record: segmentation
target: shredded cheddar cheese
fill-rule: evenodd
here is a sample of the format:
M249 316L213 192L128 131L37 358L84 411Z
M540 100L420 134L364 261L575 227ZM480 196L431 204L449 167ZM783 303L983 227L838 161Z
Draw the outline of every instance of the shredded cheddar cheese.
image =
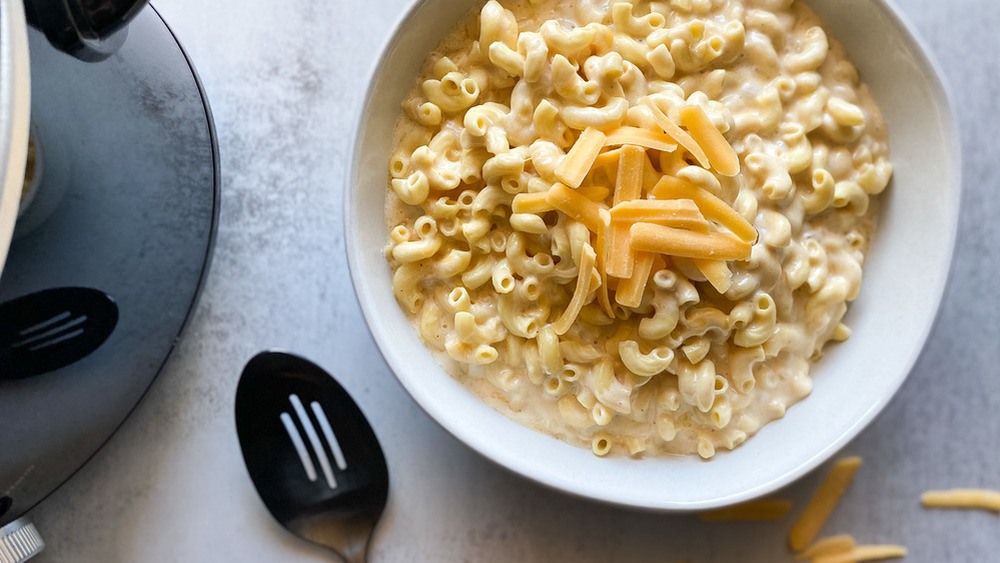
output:
M921 497L922 505L929 508L969 508L990 510L1000 513L1000 491L981 489L954 489L942 491L927 491Z
M684 129L672 120L653 101L643 101L658 125L652 129L629 126L617 126L605 132L595 128L585 129L556 168L555 175L560 179L546 191L515 196L512 205L513 212L537 214L555 210L583 224L595 234L596 270L602 281L596 297L605 313L612 314L609 290L615 290L614 301L623 306L637 307L652 272L654 256L689 258L718 292L725 293L733 283L728 261L749 259L751 246L757 239L756 229L723 199L686 180L657 172L647 151L658 151L661 163L664 155L683 148L707 169L710 165L719 175L733 175L740 169L733 150L700 109L682 112ZM619 281L610 284L608 277ZM611 196L610 207L606 201Z
M793 550L799 551L807 547L815 537L837 504L851 482L856 471L861 464L861 457L849 457L837 461L824 481L814 495L804 512L789 533L789 543Z

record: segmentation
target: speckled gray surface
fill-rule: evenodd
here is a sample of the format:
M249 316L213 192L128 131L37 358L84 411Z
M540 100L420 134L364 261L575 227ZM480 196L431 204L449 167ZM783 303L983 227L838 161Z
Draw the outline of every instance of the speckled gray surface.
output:
M790 561L783 539L789 523L704 526L688 516L652 515L592 504L538 487L490 464L440 430L411 402L383 364L367 334L351 289L341 235L340 203L350 124L364 87L357 77L365 76L389 30L410 0L372 0L360 11L355 3L302 0L159 0L155 2L195 61L212 104L221 145L223 182L221 220L213 268L200 305L181 344L138 411L84 470L29 514L50 543L39 561L326 561L328 554L300 543L268 518L242 465L231 412L236 381L243 364L261 348L287 348L332 368L365 410L385 446L393 480L390 503L372 548L372 561ZM851 533L864 542L901 542L911 549L907 562L994 562L1000 549L1000 523L994 513L922 511L917 500L923 489L958 486L1000 486L1000 302L993 287L1000 276L1000 193L992 164L997 154L1000 59L1000 3L984 0L898 0L901 7L927 41L951 85L963 135L965 192L953 274L937 324L907 385L875 423L844 451L864 456L864 467L823 532ZM785 490L800 509L826 467Z

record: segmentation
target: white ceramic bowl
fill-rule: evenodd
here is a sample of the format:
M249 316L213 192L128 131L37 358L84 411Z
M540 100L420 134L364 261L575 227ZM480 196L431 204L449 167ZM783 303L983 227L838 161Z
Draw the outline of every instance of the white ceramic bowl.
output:
M383 211L388 179L387 164L395 119L426 55L474 4L468 0L425 0L416 4L398 25L374 71L359 119L346 192L346 242L354 285L371 333L392 370L416 402L445 429L486 457L530 479L568 493L612 503L655 510L693 510L727 505L760 496L791 482L832 456L871 422L895 394L913 366L934 321L947 278L956 234L960 192L959 142L953 112L936 68L912 29L888 2L881 0L811 0L806 2L821 16L857 66L889 123L894 182L882 197L883 207L866 266L861 296L851 307L846 320L855 332L848 342L831 347L814 369L814 392L734 451L721 453L707 463L695 457L668 457L649 459L597 458L590 452L518 425L492 409L441 370L420 341L392 294L390 270L381 252L388 240Z

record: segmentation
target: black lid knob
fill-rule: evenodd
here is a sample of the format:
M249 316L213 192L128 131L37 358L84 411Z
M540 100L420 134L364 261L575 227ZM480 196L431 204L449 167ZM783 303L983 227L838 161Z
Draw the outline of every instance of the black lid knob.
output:
M124 42L127 31L126 25L139 11L146 4L146 0L24 0L26 15L28 23L44 32L50 43L60 50L84 61L100 61L114 53Z

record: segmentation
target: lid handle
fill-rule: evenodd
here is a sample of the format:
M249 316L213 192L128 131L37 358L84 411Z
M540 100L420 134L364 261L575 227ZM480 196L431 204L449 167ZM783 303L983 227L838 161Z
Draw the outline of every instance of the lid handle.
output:
M127 24L145 5L147 0L24 0L26 16L28 23L44 32L50 43L58 49L83 61L94 62L104 60L116 51L124 42L127 35Z

